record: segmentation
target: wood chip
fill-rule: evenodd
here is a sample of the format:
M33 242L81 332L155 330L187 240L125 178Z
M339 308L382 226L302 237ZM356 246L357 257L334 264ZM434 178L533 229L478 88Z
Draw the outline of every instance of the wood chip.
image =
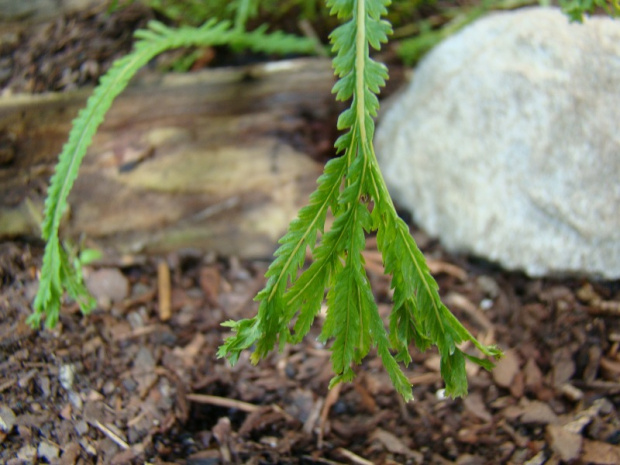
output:
M155 373L156 362L151 352L147 346L141 346L134 359L133 364L132 376L138 384L138 391L141 398L144 398L153 385L157 381L158 377Z
M478 392L473 392L463 399L463 404L466 410L471 413L476 417L481 420L488 422L492 421L492 416L489 411L488 411L480 393Z
M214 266L209 266L201 269L199 276L199 283L207 301L211 306L216 307L218 306L218 301L221 278L221 276L218 268Z
M602 410L606 408L606 399L597 399L591 406L586 409L579 412L575 415L573 420L565 424L564 428L571 432L578 434L582 433L583 429L599 416Z
M612 360L606 357L602 357L600 360L600 367L604 378L610 381L616 382L620 381L620 362Z
M59 456L60 450L57 446L46 441L42 441L37 448L37 457L45 459L49 463L55 463Z
M360 465L373 465L374 463L365 459L350 451L341 447L336 450L335 452L341 455L355 464Z
M423 461L423 456L420 452L415 452L405 445L398 437L391 433L380 428L377 428L373 433L371 437L381 443L385 448L389 452L406 456L412 458L415 462L420 463Z
M463 311L479 326L485 331L488 332L493 329L493 324L479 307L477 306L470 300L462 294L455 292L450 292L444 299L445 304L449 307L454 307Z
M326 427L330 409L337 401L339 397L342 387L342 383L339 383L331 389L326 396L324 404L321 412L319 428L319 433L317 443L318 448L322 450L323 444L323 438L326 431Z
M529 358L525 365L523 369L525 387L532 391L537 391L542 384L543 376L541 371L536 362L533 358Z
M66 445L63 445L63 452L58 465L74 465L77 461L80 455L81 448L78 442L72 442Z
M557 415L551 409L548 404L538 401L533 401L526 404L523 408L523 413L520 418L521 422L527 424L531 423L536 424L555 424L559 422Z
M320 417L322 406L323 408L324 398L318 398L314 403L313 407L310 412L303 426L302 430L308 435L312 434L316 424Z
M413 385L414 387L420 385L426 385L438 383L442 380L440 373L423 373L425 374L415 375L408 378L409 383Z
M571 384L567 383L560 387L560 392L566 397L572 401L575 402L579 401L583 399L584 395L583 391L582 391Z
M553 376L553 385L558 387L570 381L574 374L576 369L572 350L567 347L561 347L553 352L552 358Z
M173 349L173 353L177 356L182 359L184 365L188 367L192 366L195 362L195 358L197 357L200 352L206 341L206 337L201 333L196 333L190 342L184 348L176 347Z
M214 405L238 410L250 413L258 410L263 407L245 402L216 396L190 393L186 395L187 400L198 403Z
M588 348L587 354L587 363L583 371L582 379L587 382L595 380L598 374L602 355L602 350L600 346L596 345L593 345Z
M123 450L129 449L130 446L121 437L118 433L114 431L109 427L98 421L96 421L92 424L98 429L105 435L110 439Z
M16 418L14 412L8 406L0 404L0 432L5 434L9 434L12 430L15 423Z
M157 273L158 292L159 314L160 321L167 321L171 316L171 285L170 270L167 263L164 261L158 262Z
M457 266L447 262L433 259L427 258L427 265L432 275L436 275L442 273L452 276L456 278L461 281L465 281L467 278L467 272L463 269Z
M227 464L231 462L232 458L232 454L229 445L230 443L231 425L230 419L227 417L219 418L217 424L213 428L213 434L215 438L220 446L220 451L222 455L223 462Z
M581 460L583 463L587 463L595 465L616 465L620 463L620 446L610 444L605 442L588 440L587 439L583 441L583 451L581 456Z
M562 426L558 425L550 424L546 428L546 433L548 442L553 451L558 454L563 461L569 462L578 458L581 451L582 443L583 439L581 435L571 432Z
M504 357L498 361L492 372L492 375L495 383L501 387L510 388L515 377L519 371L519 359L515 351L511 349L504 352Z
M284 419L284 417L281 412L274 409L269 406L265 406L260 409L249 414L241 426L238 431L240 436L246 436L256 430L264 430L268 428L272 430L276 429L276 424Z

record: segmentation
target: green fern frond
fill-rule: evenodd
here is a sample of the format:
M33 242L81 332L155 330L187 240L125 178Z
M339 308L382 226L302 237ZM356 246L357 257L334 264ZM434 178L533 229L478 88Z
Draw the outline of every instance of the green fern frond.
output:
M458 396L466 394L465 359L491 369L492 363L462 352L458 345L469 340L486 356L499 357L501 353L496 348L483 346L464 328L441 302L436 284L406 225L397 215L379 169L373 147L374 121L379 105L377 94L388 77L387 68L370 57L370 47L378 49L391 31L390 24L382 20L390 0L328 0L331 14L346 21L331 34L334 70L339 79L333 89L337 100L352 100L351 106L339 116L338 129L345 131L334 144L341 156L328 163L308 206L303 208L285 236L267 273L268 283L255 299L260 302L257 317L227 324L234 332L219 349L218 355L236 362L241 351L255 346L251 360L255 363L275 347L276 343L297 342L306 334L319 311L327 290L327 315L318 340L327 344L331 339L332 364L335 375L329 386L354 379L354 367L375 347L397 391L407 400L412 398L410 384L397 362L410 363L409 347L412 342L422 351L435 344L441 356L441 371L449 395ZM394 299L388 334L378 311L365 270L362 254L365 244L365 233L377 230L377 242L384 259L386 273L391 274ZM325 218L328 208L335 217L331 230L323 234ZM299 273L307 249L311 249L313 262L305 271ZM320 243L316 244L318 231L323 232ZM289 325L294 321L292 335Z
M155 21L149 23L148 29L135 32L137 41L132 52L125 57L116 61L89 98L86 106L73 122L68 141L63 148L49 188L45 205L45 216L42 227L42 236L47 242L42 265L40 285L34 304L34 312L27 321L33 326L39 326L42 318L46 315L46 326L53 327L57 320L63 291L67 290L70 296L79 302L82 312L87 313L94 308L95 302L88 294L81 281L80 275L73 268L59 241L58 233L62 217L67 207L67 198L77 176L79 167L96 131L114 100L126 87L137 71L155 57L167 50L181 47L215 45L230 45L270 53L312 53L315 44L310 40L280 33L267 34L263 27L248 33L240 29L234 29L229 22L218 22L212 19L199 28L185 27L174 29Z

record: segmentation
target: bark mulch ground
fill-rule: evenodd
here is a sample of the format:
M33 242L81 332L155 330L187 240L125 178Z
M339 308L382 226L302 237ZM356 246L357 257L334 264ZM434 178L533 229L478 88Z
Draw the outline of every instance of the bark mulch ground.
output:
M235 258L186 252L159 258L134 257L132 264L108 263L87 270L87 282L100 303L92 315L83 318L73 303L65 303L59 325L54 331L33 331L25 323L36 288L41 251L25 244L5 243L0 248L0 462L10 464L43 463L76 464L172 463L199 464L238 463L324 464L331 463L491 464L620 463L620 354L620 282L598 283L581 280L533 280L447 254L417 231L447 303L475 335L485 342L497 342L507 353L492 373L469 367L470 395L464 399L444 398L435 351L414 355L414 362L407 370L416 400L405 405L394 391L378 358L372 356L359 368L355 382L327 390L331 374L328 350L316 340L318 329L300 345L289 347L253 367L245 355L234 368L215 354L226 333L220 322L254 315L253 295L264 283L265 262L241 262ZM389 313L389 281L383 274L371 241L367 267L383 314Z
M405 405L394 391L377 357L370 356L359 369L355 382L328 390L330 371L329 351L316 341L319 327L303 342L252 366L246 353L234 368L215 355L226 333L222 321L252 316L257 309L252 297L263 285L267 263L181 250L166 257L132 257L126 262L105 261L86 270L88 286L98 299L97 309L88 317L82 316L74 303L65 302L58 327L52 331L34 331L25 324L36 289L42 251L39 245L16 242L0 243L0 462L12 465L36 463L71 464L322 464L339 463L362 464L620 464L620 282L596 282L580 279L529 279L517 273L508 273L483 262L445 253L439 245L414 229L419 244L428 257L446 304L482 342L499 344L507 354L491 373L469 366L470 395L464 399L444 398L437 352L417 353L407 371L416 400ZM39 25L0 30L0 84L6 92L42 92L92 84L114 59L129 50L131 30L142 25L149 16L131 9L115 14L81 12ZM371 239L365 262L384 318L389 312L389 280L382 275L381 261Z

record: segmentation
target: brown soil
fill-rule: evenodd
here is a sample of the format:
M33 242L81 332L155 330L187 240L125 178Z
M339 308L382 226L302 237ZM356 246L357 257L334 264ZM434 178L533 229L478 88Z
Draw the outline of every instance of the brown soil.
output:
M331 375L328 350L316 341L317 329L303 342L252 366L245 355L234 368L214 355L227 332L219 325L226 320L252 316L257 309L252 297L262 287L267 263L184 251L165 257L131 257L130 262L106 262L87 270L87 281L100 302L91 316L83 317L73 303L65 302L58 327L53 331L34 331L25 324L36 289L42 249L37 245L16 242L0 244L0 463L119 464L145 463L216 464L223 463L278 464L493 464L620 463L620 282L593 282L575 279L541 280L503 271L478 260L448 254L436 243L414 229L415 238L429 258L446 304L480 340L500 345L507 354L492 373L469 367L470 395L464 399L443 398L436 353L415 354L413 363L407 370L416 400L405 405L394 391L377 357L370 356L359 369L354 383L327 390ZM11 53L3 51L2 60L11 59L11 76L2 82L6 89L34 91L61 89L90 82L61 64L58 48L50 43L47 49L18 65L36 39L25 30ZM367 259L369 275L384 317L389 311L389 280L381 274L380 260L370 238ZM99 16L77 15L69 30L91 20L109 24ZM86 56L108 46L89 51L87 41L73 48ZM126 50L117 42L109 42L116 56ZM170 300L166 299L166 273L170 273ZM106 59L98 56L98 71L105 68Z
M87 270L87 280L100 301L95 313L84 318L70 301L64 306L59 326L53 331L32 331L25 323L37 285L36 274L40 264L40 250L22 244L4 243L0 250L1 297L0 302L0 420L1 462L9 464L38 463L254 463L436 463L440 464L553 463L618 463L620 379L619 283L531 280L443 253L438 246L416 233L431 260L446 302L473 333L486 342L496 341L507 353L492 374L471 367L469 397L455 400L442 398L437 353L417 354L406 372L414 386L415 401L405 405L395 393L378 359L370 356L359 369L356 381L328 392L327 386L331 375L328 350L315 340L318 329L299 346L290 347L253 367L245 356L234 368L214 355L226 333L219 323L253 315L257 306L251 299L264 282L265 261L241 263L236 259L182 252L159 260L136 257L133 265L108 264ZM382 311L388 312L388 279L379 273L373 250L367 254L369 273ZM156 276L171 274L171 319L162 321L164 288Z

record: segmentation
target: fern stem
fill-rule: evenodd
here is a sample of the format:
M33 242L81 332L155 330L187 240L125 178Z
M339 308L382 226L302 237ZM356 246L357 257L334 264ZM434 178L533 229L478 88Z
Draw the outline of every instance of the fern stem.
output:
M355 44L356 50L355 68L356 78L355 93L357 117L362 144L362 151L366 157L367 134L364 122L366 110L365 99L365 91L366 87L365 78L365 61L367 53L367 47L365 31L365 20L366 16L365 7L365 0L356 0L357 4L356 13L356 40Z

